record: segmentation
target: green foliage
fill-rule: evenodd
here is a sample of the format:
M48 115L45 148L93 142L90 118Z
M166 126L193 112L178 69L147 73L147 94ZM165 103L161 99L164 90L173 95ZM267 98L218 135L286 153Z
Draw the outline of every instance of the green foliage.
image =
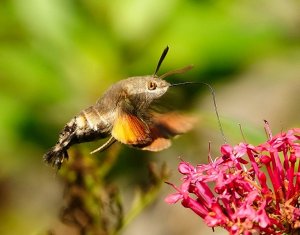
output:
M53 224L61 204L62 187L49 168L44 166L41 160L43 153L56 142L58 133L65 123L82 109L94 103L101 94L113 83L128 76L153 74L159 56L166 45L170 45L170 52L161 69L160 73L194 63L195 69L184 75L171 77L169 81L203 81L218 85L217 96L225 87L234 85L249 75L252 85L261 82L257 72L265 71L263 61L278 61L275 66L271 63L266 65L275 73L266 73L267 83L273 93L271 85L278 84L293 87L300 73L297 68L300 55L299 30L299 3L295 1L275 1L265 0L261 2L250 0L242 1L178 0L174 1L144 0L113 1L109 0L65 0L3 0L0 4L0 136L1 143L0 154L0 193L0 209L0 234L30 234L41 231ZM117 182L121 179L132 184L131 190L144 184L148 178L145 169L151 156L157 161L157 155L123 149L113 157L122 159L103 162L98 171L98 165L94 165L95 171L84 177L87 192L102 190L101 186L107 187L106 180ZM205 147L212 137L201 133L202 128L212 128L214 134L218 129L213 115L207 114L203 106L195 107L204 89L193 86L171 91L175 98L166 100L167 106L188 107L203 119L192 137L172 147L175 152L163 152L163 161L174 162L179 154L192 152L197 158L208 150L198 149L198 143ZM234 141L240 139L237 123L246 116L239 117L226 115L225 130ZM262 137L261 128L247 120L241 125L248 138L257 143ZM293 98L294 90L288 90L271 103L262 105L263 101L253 104L261 110L284 101L288 96ZM300 113L286 101L282 106L293 112L282 112L283 123L290 121L295 123L295 116ZM248 86L241 88L237 85L235 91L241 100ZM84 196L87 205L95 203L94 194ZM80 150L86 148L90 150L99 143L82 144ZM252 100L248 98L239 113L249 108ZM142 205L147 204L153 199L141 196ZM101 179L100 186L93 188L95 177ZM119 194L112 189L115 204L119 199ZM141 209L138 205L135 212L131 212L131 219ZM255 91L267 90L267 86L257 87ZM73 174L68 171L64 176L65 180ZM91 164L96 164L92 158L85 156Z

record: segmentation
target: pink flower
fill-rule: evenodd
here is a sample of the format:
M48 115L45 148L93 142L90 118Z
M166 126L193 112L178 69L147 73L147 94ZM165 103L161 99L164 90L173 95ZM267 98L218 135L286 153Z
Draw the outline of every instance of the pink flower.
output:
M265 127L270 138L267 142L256 146L245 143L241 143L236 146L225 145L221 146L221 156L212 162L212 160L207 164L201 164L194 166L187 162L181 161L178 168L183 177L181 186L177 188L174 184L169 183L177 192L168 196L165 200L168 204L173 204L180 201L183 206L190 209L203 219L208 226L213 227L219 226L224 228L231 234L251 234L255 233L262 234L292 234L300 229L300 142L300 128L296 128L272 137L268 123Z

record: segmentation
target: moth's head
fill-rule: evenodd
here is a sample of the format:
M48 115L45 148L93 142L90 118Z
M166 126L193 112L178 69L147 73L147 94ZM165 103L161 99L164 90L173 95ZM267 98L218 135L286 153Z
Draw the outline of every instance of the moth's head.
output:
M155 76L151 75L145 75L147 76L133 77L129 78L124 81L125 83L126 91L129 96L133 95L136 96L141 95L145 95L154 99L160 98L168 89L170 85L168 82Z
M157 66L155 71L153 75L142 76L129 78L120 82L123 90L123 93L128 100L136 107L145 107L150 106L151 102L159 98L167 92L168 88L172 85L163 79L171 75L176 74L182 73L192 68L192 66L188 66L177 70L170 71L160 76L157 76L157 73L169 49L168 46L163 52L160 58Z
M133 77L123 80L123 86L122 86L127 98L131 101L132 104L139 107L145 106L146 107L151 104L151 102L159 98L166 93L170 85L168 82L155 76L151 75L146 75L148 76Z
M144 78L145 90L146 92L148 97L152 99L156 99L161 97L168 89L170 85L171 84L162 79L155 76L146 76L145 80Z

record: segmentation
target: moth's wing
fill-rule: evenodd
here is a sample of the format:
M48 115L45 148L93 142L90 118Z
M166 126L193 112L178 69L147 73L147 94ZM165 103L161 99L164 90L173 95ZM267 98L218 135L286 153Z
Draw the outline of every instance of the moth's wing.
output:
M160 151L169 147L170 147L171 143L170 138L174 137L174 136L182 134L192 129L196 121L196 118L191 116L185 115L180 114L175 112L172 112L163 114L153 113L153 124L151 128L152 139L153 139L151 143L147 145L142 148L143 150L154 151Z
M175 112L168 112L170 113L159 114L157 113L153 115L153 119L156 127L157 128L159 129L161 134L167 137L171 137L185 133L193 128L196 122L197 121L195 117L189 115L185 115Z
M142 147L141 149L144 150L156 152L169 148L171 145L171 140L166 138L158 137L154 139L151 143L147 145Z
M152 140L152 139L149 126L145 120L144 120L136 114L132 113L127 110L119 110L113 126L112 131L111 133L114 138L122 143L129 145L136 146L141 146L149 144Z

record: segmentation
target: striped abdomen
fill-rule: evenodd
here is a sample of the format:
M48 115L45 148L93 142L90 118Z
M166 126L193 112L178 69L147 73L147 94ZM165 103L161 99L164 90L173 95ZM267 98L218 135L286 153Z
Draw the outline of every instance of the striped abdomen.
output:
M83 110L76 116L67 124L62 132L63 135L63 133L68 126L75 126L74 130L74 134L73 138L70 142L70 144L85 142L107 137L110 133L111 127L111 119L109 114L102 114L94 107L96 106L92 106L88 108L84 110Z
M58 140L55 146L50 149L43 157L46 162L52 165L57 167L59 169L64 159L68 158L67 149L72 145L78 143L86 142L107 137L110 133L111 129L112 117L112 112L108 112L107 114L101 115L94 105L82 111L69 122L65 126L61 132Z

